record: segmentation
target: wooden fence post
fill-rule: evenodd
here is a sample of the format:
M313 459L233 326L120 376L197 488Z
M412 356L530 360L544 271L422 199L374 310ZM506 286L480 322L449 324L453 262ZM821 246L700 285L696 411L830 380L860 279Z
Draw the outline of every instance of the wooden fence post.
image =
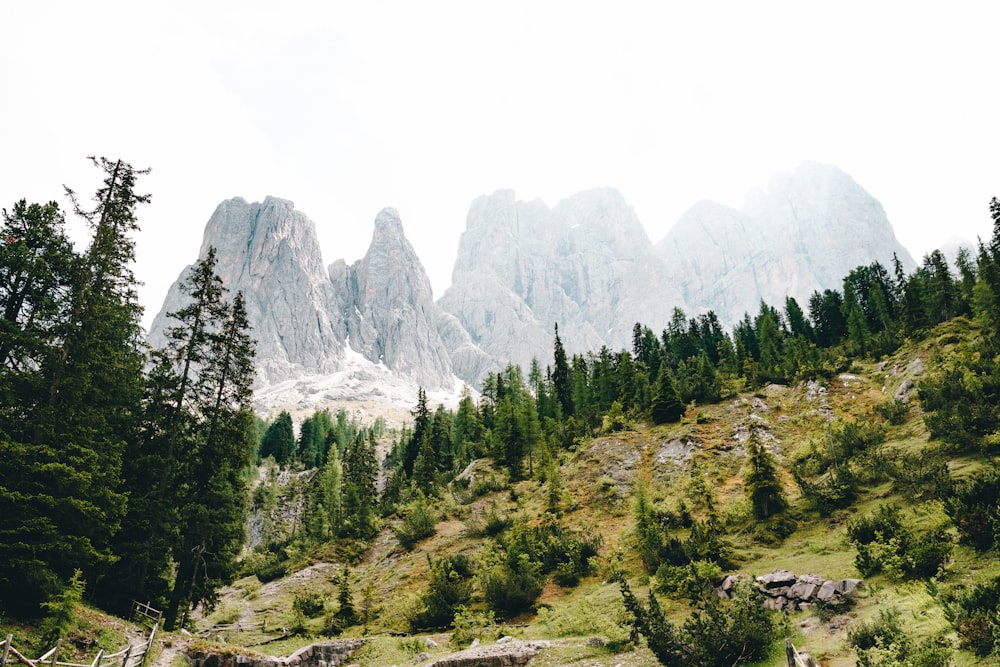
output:
M133 645L129 644L125 651L124 657L121 664L121 667L128 667L128 661L130 657Z
M788 667L796 667L795 656L795 650L792 644L791 640L786 638L785 642L785 646L787 663Z
M104 655L104 649L100 649L97 654L91 666L92 667L100 667L101 661Z
M7 634L3 649L2 656L0 656L0 667L5 667L6 665L8 656L12 641L12 634Z
M141 660L139 667L145 667L147 659L152 647L153 643L158 627L158 623L155 623L151 630L148 642L147 641L146 647Z
M51 660L50 667L55 667L58 657L62 639L61 638L57 640L55 648L52 652L52 656Z

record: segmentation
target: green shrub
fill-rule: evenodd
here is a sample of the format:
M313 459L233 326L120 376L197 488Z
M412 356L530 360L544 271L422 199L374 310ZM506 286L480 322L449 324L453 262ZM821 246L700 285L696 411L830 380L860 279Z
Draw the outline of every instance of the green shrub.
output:
M418 492L418 496L404 518L402 526L393 530L398 541L403 548L409 551L421 540L434 535L436 531L436 520L423 494Z
M990 581L978 584L963 592L942 594L945 616L959 635L962 648L969 650L982 657L994 651L1000 641L1000 628L996 614L1000 606L1000 576Z
M892 425L899 425L905 422L909 412L909 407L907 403L903 401L895 399L888 399L874 406L874 412Z
M541 563L532 559L528 553L508 554L500 560L484 570L480 575L480 585L488 608L500 618L509 618L530 610L541 593L545 580Z
M968 544L981 551L989 549L995 545L997 532L1000 527L1000 471L995 470L958 485L952 491L945 499L945 511L958 529L961 542Z
M679 628L667 620L654 594L650 592L645 605L633 595L626 582L622 580L620 585L626 610L635 629L644 636L650 649L663 665L697 665L707 667L731 667L759 660L765 656L770 645L777 640L783 629L775 622L772 613L764 609L749 580L740 584L733 600L724 602L716 596L707 596L700 607Z
M917 535L903 523L901 510L898 506L881 505L875 513L850 522L847 527L848 536L857 549L855 563L859 572L866 577L882 572L897 578L929 578L937 574L951 555L952 545L950 536L941 528Z
M412 630L444 628L452 624L457 609L468 604L472 593L472 564L465 555L456 555L431 562L428 555L429 571L428 589L420 596L416 608L409 621Z
M476 639L484 639L490 634L497 634L493 611L475 612L463 606L458 606L455 610L453 631L449 642L459 647L466 646Z
M900 611L894 607L880 611L876 619L870 622L861 622L848 629L848 642L856 651L858 667L898 667L903 665L913 667L945 667L950 664L949 659L951 652L948 648L935 645L932 641L916 642L909 638L904 630Z
M325 610L325 599L320 593L313 591L296 594L293 601L293 609L308 618L313 618L322 614Z
M77 569L64 589L51 600L43 603L42 607L47 613L39 629L41 637L46 644L52 645L76 630L78 625L77 608L81 603L86 584L82 577L81 570Z

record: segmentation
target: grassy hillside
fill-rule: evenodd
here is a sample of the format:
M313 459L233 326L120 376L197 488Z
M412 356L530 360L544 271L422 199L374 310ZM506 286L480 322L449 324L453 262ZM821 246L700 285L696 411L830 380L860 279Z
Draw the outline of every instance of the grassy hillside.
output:
M908 344L879 363L859 363L828 380L789 386L774 385L718 403L689 408L680 423L666 425L630 424L626 430L585 439L559 457L560 486L532 479L507 486L502 471L483 458L466 471L467 489L456 483L431 504L437 531L407 552L392 533L402 520L391 516L361 555L331 543L289 559L292 575L262 584L255 575L245 577L226 590L215 610L198 623L204 629L241 620L297 629L295 637L265 644L269 637L255 632L221 632L226 643L284 655L324 634L325 618L335 609L345 562L355 610L366 620L346 628L347 636L368 635L373 641L355 657L361 665L400 664L422 650L434 656L455 650L446 631L428 634L438 645L435 649L407 634L418 598L427 588L431 561L461 554L478 564L488 555L490 526L518 517L536 524L555 501L561 526L586 536L600 535L602 542L593 572L573 587L560 587L549 577L532 611L500 623L490 623L483 606L481 585L475 577L470 611L456 621L460 634L491 640L502 634L556 640L532 664L657 665L649 649L632 644L615 576L622 573L636 592L661 583L645 571L637 550L635 511L637 485L642 485L656 509L666 513L688 512L695 521L714 513L724 527L734 571L758 576L779 568L831 578L862 577L855 564L856 549L848 537L847 526L887 505L899 505L904 523L918 533L941 527L956 542L950 558L931 583L892 569L870 576L850 609L797 611L782 615L786 634L824 665L853 666L858 658L848 642L848 633L888 609L896 609L907 636L950 648L953 666L999 664L959 649L959 640L945 616L940 592L957 590L1000 573L992 553L983 555L961 544L933 490L914 491L892 469L907 470L941 449L929 439L914 387L917 380L950 348L975 335L964 320L955 320L918 344ZM856 454L850 462L859 478L857 498L844 508L821 512L804 497L790 471L793 465L826 448L846 424L863 424L884 433L884 441ZM789 506L780 524L755 521L745 491L746 439L754 429L780 466L780 478ZM952 478L968 478L987 465L981 454L949 456L947 467ZM663 592L659 597L669 617L678 623L691 612L683 597ZM766 665L784 665L783 653L777 645ZM297 598L300 612L312 598L314 617L295 611ZM689 532L681 526L674 533L683 540Z

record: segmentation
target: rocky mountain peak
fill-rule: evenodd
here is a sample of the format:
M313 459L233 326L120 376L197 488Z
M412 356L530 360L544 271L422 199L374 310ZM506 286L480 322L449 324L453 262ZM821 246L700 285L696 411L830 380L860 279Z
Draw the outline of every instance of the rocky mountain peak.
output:
M351 347L376 363L382 363L407 378L433 388L448 387L454 384L450 359L436 328L439 311L434 301L430 281L415 251L405 236L399 214L395 209L385 208L376 217L372 240L365 257L348 267L335 264L330 267L330 274L341 297Z
M804 309L812 292L829 288L841 289L841 279L857 266L878 261L890 267L894 252L909 271L916 265L904 247L899 243L881 205L846 173L832 166L807 161L791 173L774 177L766 190L752 190L742 211L711 202L700 202L688 210L655 249L683 290L683 302L694 312L713 309L725 325L732 325L746 312L755 312L761 299L777 307L783 306L785 296L793 296Z
M268 196L263 202L247 203L242 197L221 202L206 225L200 256L204 257L209 246L216 247L218 260L216 270L231 293L243 291L254 336L258 341L258 384L271 384L296 377L304 373L327 373L337 371L343 360L343 334L330 315L336 312L334 293L323 266L315 225L288 200ZM171 288L163 307L152 323L149 339L154 346L162 345L164 329L171 325L167 314L183 306L178 285L190 271L188 266Z

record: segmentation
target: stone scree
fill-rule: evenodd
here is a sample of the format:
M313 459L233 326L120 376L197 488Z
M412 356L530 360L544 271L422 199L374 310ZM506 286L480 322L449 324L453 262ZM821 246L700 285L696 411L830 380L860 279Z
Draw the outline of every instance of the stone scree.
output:
M791 611L806 609L817 603L836 606L863 584L861 579L852 579L830 580L815 575L807 574L797 576L788 570L777 570L769 574L757 577L752 586L764 596L764 608L775 610L787 609ZM716 589L717 594L724 599L730 599L737 583L744 577L740 574L733 574L725 577L720 585Z
M186 656L192 667L336 667L346 662L349 656L365 644L365 639L346 639L314 644L305 647L288 657L276 657L260 655L244 655L228 653L199 652L189 653Z

